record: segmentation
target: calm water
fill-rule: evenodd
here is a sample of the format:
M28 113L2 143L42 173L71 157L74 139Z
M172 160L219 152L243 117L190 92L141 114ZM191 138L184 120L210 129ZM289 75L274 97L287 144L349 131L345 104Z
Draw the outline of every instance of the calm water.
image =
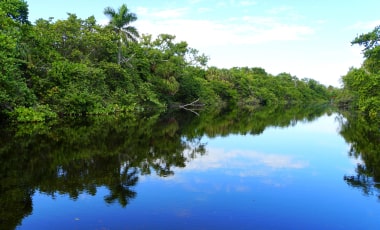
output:
M218 111L197 115L181 112L138 118L95 118L45 126L38 124L8 128L2 131L1 143L0 196L1 212L0 229L238 229L380 229L380 206L377 173L380 135L371 131L371 124L357 123L358 118L351 118L320 108L306 109L296 108L286 110L278 109L265 109L258 111Z

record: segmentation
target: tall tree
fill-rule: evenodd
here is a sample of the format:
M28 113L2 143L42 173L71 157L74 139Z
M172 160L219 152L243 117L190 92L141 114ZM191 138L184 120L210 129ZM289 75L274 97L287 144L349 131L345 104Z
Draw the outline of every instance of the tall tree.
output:
M27 27L29 26L28 15L28 7L26 2L21 0L13 0L3 1L0 1L0 115L5 114L8 112L12 111L18 106L30 105L34 103L34 95L27 86L26 79L22 76L22 72L20 68L22 64L21 55L22 48L24 45L23 39L27 32Z
M109 7L105 8L104 10L104 14L110 18L110 22L109 25L112 26L114 30L118 36L119 40L118 41L118 64L120 64L122 60L122 56L121 52L122 46L123 43L127 43L131 41L136 42L139 37L139 33L135 27L130 25L131 23L136 21L137 17L135 13L130 12L126 4L124 4L118 9L117 13L113 8Z

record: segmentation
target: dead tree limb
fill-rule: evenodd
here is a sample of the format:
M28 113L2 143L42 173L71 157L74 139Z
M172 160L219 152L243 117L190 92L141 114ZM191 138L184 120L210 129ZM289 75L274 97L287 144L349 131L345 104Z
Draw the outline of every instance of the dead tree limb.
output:
M191 112L197 115L198 116L200 115L195 111L191 109L189 109L185 107L181 107L181 108Z
M127 63L136 55L134 54L133 54L128 58L122 57L122 62Z
M199 101L199 97L198 99L190 103L183 105L178 106L181 108L186 108L188 106L192 106Z
M193 110L186 107L191 106L195 106L196 104L199 100L199 98L194 101L190 103L184 105L180 105L179 108L184 109L193 113L197 115L198 117L199 115L199 114Z

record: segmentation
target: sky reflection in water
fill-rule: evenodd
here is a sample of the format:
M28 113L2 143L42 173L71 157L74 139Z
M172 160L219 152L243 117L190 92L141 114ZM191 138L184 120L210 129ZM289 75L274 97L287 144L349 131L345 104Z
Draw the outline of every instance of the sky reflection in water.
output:
M380 211L380 206L375 197L359 195L359 191L348 186L343 179L344 175L354 173L356 162L347 157L348 146L337 132L338 125L333 115L322 117L312 123L299 123L293 127L283 128L269 127L260 135L233 135L213 138L203 137L201 142L206 142L206 154L188 162L185 168L176 168L174 176L160 177L153 175L141 176L135 189L137 196L125 209L117 205L107 205L104 201L107 192L101 187L95 196L83 194L74 202L64 195L58 195L56 199L38 193L33 197L34 207L33 214L24 220L21 229L28 229L32 226L43 229L53 226L57 229L236 229L375 229L379 224L378 215Z

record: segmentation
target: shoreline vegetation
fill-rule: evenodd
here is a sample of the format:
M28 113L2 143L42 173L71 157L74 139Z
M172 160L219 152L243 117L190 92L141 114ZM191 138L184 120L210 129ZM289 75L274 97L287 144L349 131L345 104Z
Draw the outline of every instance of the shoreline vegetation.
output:
M340 89L323 85L315 80L306 78L300 79L288 73L270 74L260 67L235 67L227 69L207 65L209 57L192 48L184 41L177 41L175 35L161 34L154 38L148 34L140 34L133 24L139 18L124 4L116 10L106 6L104 13L111 19L107 26L98 25L93 15L84 20L69 12L65 20L39 19L32 24L28 19L28 1L18 0L0 1L0 114L1 120L20 122L42 122L68 116L104 115L121 113L128 114L143 112L148 109L166 110L172 107L189 110L196 113L195 109L227 105L255 108L262 106L284 105L321 104L333 103L344 107L353 105L373 118L379 118L378 108L380 107L379 90L375 93L377 97L369 102L361 103L368 95L367 87L356 92L357 83L352 84L350 80L358 71L370 75L375 68L378 77L378 62L373 61L373 53L369 54L363 70L352 70L343 78L344 88ZM361 45L366 42L364 34L352 43ZM377 49L377 44L369 46L367 50Z

